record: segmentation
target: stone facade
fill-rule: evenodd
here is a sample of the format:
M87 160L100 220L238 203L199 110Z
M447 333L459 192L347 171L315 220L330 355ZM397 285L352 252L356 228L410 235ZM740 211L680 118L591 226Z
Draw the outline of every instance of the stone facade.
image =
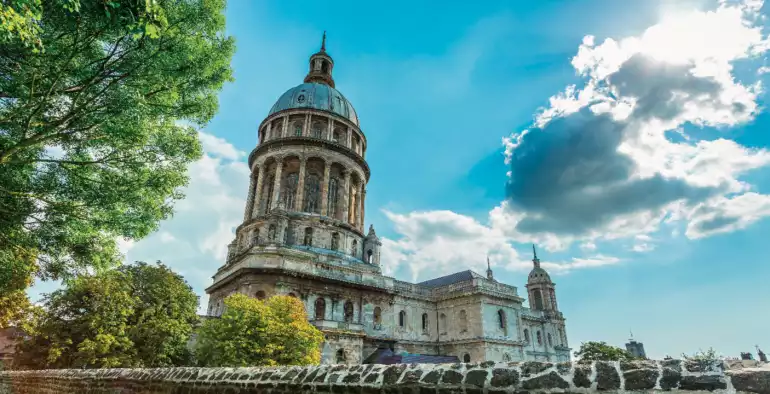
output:
M324 393L350 393L439 394L462 393L473 394L593 392L648 393L665 391L739 393L770 393L770 369L747 369L727 370L722 362L706 363L666 360L660 361L569 363L554 364L541 362L449 364L348 365L262 368L186 368L20 371L0 372L0 394L58 394L81 393L101 394L190 393L249 393L272 394Z
M258 145L249 156L250 177L243 223L236 230L235 238L228 248L227 260L213 276L213 284L206 290L209 295L208 315L216 317L223 312L223 299L236 292L262 298L277 295L297 296L305 303L308 319L325 334L322 356L323 363L367 364L383 352L457 357L458 361L568 361L570 352L565 329L565 320L557 305L554 284L535 256L527 287L531 308L525 307L516 287L497 282L490 268L485 276L466 271L416 284L400 281L382 274L380 266L381 243L372 225L364 232L366 186L371 173L365 158L367 142L353 107L335 87L332 72L334 64L323 45L321 51L310 57L310 69L304 83L289 90L281 96L259 127Z

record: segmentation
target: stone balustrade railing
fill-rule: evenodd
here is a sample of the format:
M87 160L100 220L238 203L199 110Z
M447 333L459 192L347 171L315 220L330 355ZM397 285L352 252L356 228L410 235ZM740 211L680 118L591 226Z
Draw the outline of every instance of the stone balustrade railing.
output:
M536 362L514 363L378 365L334 365L301 367L247 368L186 368L18 371L0 371L0 394L18 394L119 393L128 394L161 393L259 393L271 394L330 393L378 393L443 394L455 393L478 394L527 393L591 393L595 392L630 393L650 393L662 391L735 393L770 393L770 369L756 368L729 369L722 363L684 362L677 360L656 361L572 363L553 364Z

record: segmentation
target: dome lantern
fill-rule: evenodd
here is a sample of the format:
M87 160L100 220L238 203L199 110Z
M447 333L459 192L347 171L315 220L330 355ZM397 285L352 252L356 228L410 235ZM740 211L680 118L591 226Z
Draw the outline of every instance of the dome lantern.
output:
M335 84L332 77L333 61L331 57L326 52L325 41L326 43L326 33L324 30L320 51L312 55L309 62L309 71L304 80L305 83L315 83L324 84L334 88Z

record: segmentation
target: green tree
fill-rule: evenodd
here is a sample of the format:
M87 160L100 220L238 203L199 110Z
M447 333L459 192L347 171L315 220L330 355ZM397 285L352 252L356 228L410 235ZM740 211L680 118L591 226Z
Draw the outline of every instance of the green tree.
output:
M234 51L234 40L224 34L224 0L99 0L80 3L75 0L2 0L3 13L22 10L24 4L41 4L35 35L45 51L34 51L19 40L0 41L0 272L0 295L18 289L31 275L44 279L66 279L75 275L116 265L120 259L115 238L140 239L155 230L159 222L172 214L173 203L182 197L181 188L187 184L186 166L203 154L193 126L206 124L217 111L217 93L232 76L230 61Z
M198 332L196 348L196 358L202 366L222 366L305 365L320 363L320 346L324 339L322 333L308 322L303 304L296 297L282 296L275 296L264 301L239 294L235 294L224 299L225 311L219 318L210 318L204 322Z
M700 350L692 355L682 354L682 358L686 360L699 361L715 361L720 359L715 350L711 347L705 351Z
M160 367L186 365L192 361L187 344L198 321L197 310L198 298L183 278L159 262L155 266L139 262L133 265L126 265L94 275L83 275L67 282L65 287L45 297L43 312L29 338L20 343L15 364L21 367L36 368Z
M610 345L605 342L590 341L581 343L579 350L574 353L575 357L581 360L594 361L614 361L633 360L634 358L629 352L621 348Z
M67 11L74 19L81 13L81 4L80 0L3 0L0 4L0 44L18 42L36 52L44 48L39 36L44 26L41 22L43 16L44 8L57 8ZM166 25L162 6L155 1L137 0L103 0L99 1L87 1L83 6L94 8L102 12L102 17L106 19L114 19L133 22L133 27L138 31L156 31Z

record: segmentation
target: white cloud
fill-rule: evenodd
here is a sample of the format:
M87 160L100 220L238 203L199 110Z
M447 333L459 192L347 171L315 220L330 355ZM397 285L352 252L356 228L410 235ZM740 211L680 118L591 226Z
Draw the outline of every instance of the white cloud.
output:
M563 249L576 240L618 239L656 232L662 223L719 215L725 210L727 195L737 194L748 197L751 186L739 178L746 172L770 165L770 152L764 149L751 149L725 138L705 139L697 132L699 127L733 127L751 121L758 111L757 98L761 92L759 82L747 86L734 78L732 61L754 59L768 51L768 40L758 22L758 1L739 3L724 3L714 10L676 13L638 36L617 40L610 38L598 45L593 36L586 36L572 63L578 73L586 78L584 87L569 86L550 100L550 106L541 112L532 128L513 135L504 141L508 163L512 164L509 199L490 213L492 226L503 229L508 236L519 241L537 240L554 249ZM767 214L759 204L752 207L741 205L742 212L753 219L728 223L724 220L710 222L711 227L724 224L724 232L739 229ZM720 228L703 232L694 230L686 232L689 237L718 233ZM633 250L651 250L654 246L639 242ZM668 131L678 133L684 141L671 140ZM686 134L685 125L696 126ZM698 206L698 216L690 213Z
M576 241L584 252L595 252L597 240L633 239L629 250L640 253L655 250L655 242L649 234L658 233L662 225L687 224L686 236L693 238L740 229L770 214L770 197L750 192L751 186L740 178L749 171L770 165L770 152L764 149L750 149L726 138L706 139L698 131L704 127L722 128L740 126L752 120L758 111L757 98L761 92L759 83L745 85L734 78L732 62L755 58L767 52L769 42L758 23L761 1L722 4L712 11L676 12L638 36L598 43L593 36L586 36L571 63L586 82L582 86L572 85L549 100L549 106L538 113L532 127L504 139L506 162L513 165L509 173L511 198L490 211L487 225L450 211L428 211L401 215L387 213L401 237L383 244L383 260L397 273L406 266L414 277L443 274L469 267L483 269L483 256L493 250L510 255L507 269L520 269L530 264L519 258L511 244L535 242L549 250L564 250ZM618 257L596 255L563 262L543 262L543 266L555 273L622 263ZM679 141L670 137L670 131L678 135Z
M244 154L244 152L238 150L231 144L222 138L203 132L199 132L198 135L205 152L212 156L216 156L230 160L239 160Z

